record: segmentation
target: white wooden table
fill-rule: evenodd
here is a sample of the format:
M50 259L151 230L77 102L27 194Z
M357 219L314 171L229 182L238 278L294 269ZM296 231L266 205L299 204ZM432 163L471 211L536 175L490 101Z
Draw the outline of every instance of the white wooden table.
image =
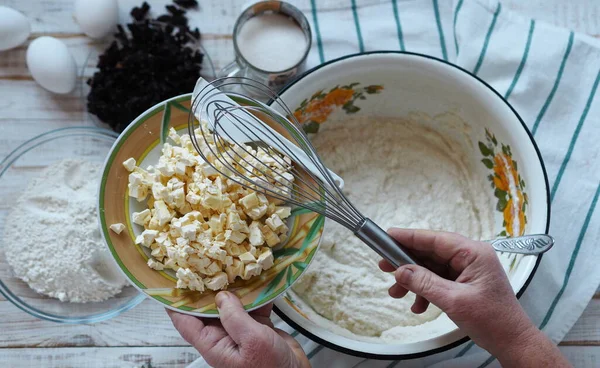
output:
M5 367L148 367L184 367L198 357L198 353L183 340L172 326L162 307L148 299L137 307L112 320L94 325L67 326L39 320L18 309L9 302L0 297L0 366ZM25 46L0 54L0 156L4 156L26 139L55 128L91 124L85 115L81 98L77 92L67 96L52 95L36 85L25 66ZM62 39L69 47L80 66L90 50L99 44L82 35L72 18L72 0L0 0L0 4L20 10L32 20L33 31L30 40L42 35L50 35ZM203 42L218 69L233 58L231 32L236 17L246 0L202 0L200 12L190 12L191 23L201 28ZM509 7L543 20L600 37L600 2L593 0L529 0L525 2L517 0L503 0ZM561 343L560 348L577 367L600 367L600 289L577 323ZM129 9L143 0L119 0L122 20L127 22ZM154 9L161 12L168 0L149 0ZM347 0L340 0L340 5L347 6Z

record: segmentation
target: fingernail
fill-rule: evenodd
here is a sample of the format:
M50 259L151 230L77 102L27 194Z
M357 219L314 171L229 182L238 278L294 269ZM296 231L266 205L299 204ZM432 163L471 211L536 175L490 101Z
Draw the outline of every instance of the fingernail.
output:
M412 277L414 272L413 270L409 268L404 267L399 270L399 274L397 276L397 281L402 284L409 284Z
M215 297L215 302L218 308L220 308L222 304L223 303L225 302L228 297L229 297L228 292L224 291L220 291Z

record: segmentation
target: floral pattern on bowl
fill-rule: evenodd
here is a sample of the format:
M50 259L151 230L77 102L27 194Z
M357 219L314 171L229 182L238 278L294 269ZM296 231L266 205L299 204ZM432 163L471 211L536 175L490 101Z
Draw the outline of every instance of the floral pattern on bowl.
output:
M316 92L309 98L304 100L294 112L295 118L302 124L303 128L306 133L317 133L319 129L319 125L325 122L330 115L337 109L343 109L346 113L351 114L360 111L360 107L355 105L358 100L365 100L367 95L378 94L384 89L383 85L371 85L359 88L360 84L356 82L341 86L337 85L326 92L322 90Z
M487 129L485 129L486 143L479 141L478 145L481 153L484 157L481 161L486 167L492 171L488 178L494 191L494 195L497 200L496 210L502 213L503 219L503 229L497 236L519 236L524 234L525 229L527 222L526 210L528 203L528 197L525 191L525 183L518 171L518 166L516 161L514 160L510 145L499 143L494 134Z

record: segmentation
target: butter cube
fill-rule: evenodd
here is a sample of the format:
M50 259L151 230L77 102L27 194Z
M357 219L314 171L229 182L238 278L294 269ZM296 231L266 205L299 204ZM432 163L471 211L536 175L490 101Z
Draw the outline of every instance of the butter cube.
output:
M225 247L226 252L231 255L234 256L238 256L242 253L245 252L245 248L244 250L240 249L240 246L232 242L228 242Z
M257 197L260 203L263 204L268 205L268 201L267 197L263 194L261 193L257 193Z
M145 226L151 219L151 211L148 209L146 209L140 212L134 212L132 215L132 219L135 224L137 224L141 226Z
M176 144L180 144L181 142L181 138L173 127L172 126L169 130L169 134L168 135L171 140Z
M224 272L218 272L212 277L204 280L205 286L209 289L214 291L224 289L228 284L228 277L226 273Z
M249 228L250 232L249 239L250 244L254 246L259 246L263 244L264 244L265 240L262 232L260 228L260 223L256 221L254 221L250 224Z
M196 255L190 255L188 259L187 260L188 264L193 267L196 271L204 273L205 269L209 266L212 261L210 258L203 257L199 257Z
M178 247L184 247L189 245L189 240L183 237L179 237L176 239L176 243Z
M175 174L174 167L173 165L165 160L159 160L158 165L157 163L156 168L160 173L162 175L165 177L171 177Z
M156 245L156 247L151 251L151 255L156 258L163 258L166 254L166 247L155 243L151 246L152 249L152 246Z
M141 234L137 236L135 242L136 244L140 244L146 247L150 247L154 240L157 236L159 231L155 230L144 230Z
M220 219L220 217L216 215L213 215L208 222L208 224L214 235L218 234L218 233L222 232L223 228Z
M262 270L262 266L257 263L249 263L251 264L246 264L243 271L242 279L247 280L249 280L251 277L260 275L260 274Z
M269 247L273 247L278 244L279 244L280 241L278 235L268 226L266 225L261 228L264 238L266 242Z
M259 219L266 214L268 205L264 204L260 204L262 205L257 206L246 212L249 217L254 220L258 220Z
M227 227L232 230L238 231L240 230L242 225L241 226L242 221L238 213L233 211L230 211L227 215Z
M212 194L207 192L202 196L202 200L201 204L206 207L214 210L218 210L223 208L223 202L222 198L223 198L221 194Z
M164 269L164 265L161 263L152 258L149 258L147 264L149 267L155 270L159 270L159 271Z
M170 193L168 197L171 206L177 208L181 208L184 206L185 202L185 196L184 189L182 188L178 188Z
M191 290L201 291L201 292L205 290L203 281L201 277L189 269L187 268L181 268L175 273L178 279L177 284L177 288L187 288Z
M253 256L251 252L246 252L240 255L239 254L239 259L245 264L256 262L256 259L254 255Z
M136 160L132 157L129 158L123 162L123 165L127 171L131 172L135 169L136 165Z
M282 207L277 207L274 213L281 219L284 219L290 216L291 214L291 207L287 206L280 206Z
M237 231L227 230L225 232L225 239L228 240L232 241L237 244L239 244L243 242L246 238L246 234Z
M215 260L216 261L211 262L208 267L207 266L205 270L206 270L205 274L210 276L216 274L216 273L221 271L221 266L220 262Z
M192 192L188 192L186 196L186 199L188 203L195 205L199 203L201 203L200 202L202 198L198 195Z
M168 191L166 187L159 182L154 182L152 185L152 196L153 196L155 200L164 200L168 198Z
M216 176L219 174L217 170L214 167L209 164L206 163L202 165L201 169L204 176L211 178Z
M227 254L226 250L220 248L215 246L211 246L207 251L206 254L209 258L223 262L225 262L225 261Z
M128 179L128 183L131 185L143 185L144 181L144 178L142 174L138 172L133 172L129 174Z
M184 176L186 172L186 166L183 161L178 161L175 165L174 170L175 174Z
M285 225L281 219L278 215L274 213L270 217L266 219L265 223L269 226L270 229L274 231L278 231L279 229Z
M241 277L243 273L244 269L244 263L239 260L235 259L234 259L231 265L227 267L226 268L226 273L228 278L228 282L231 283L235 282L236 277Z
M181 232L182 236L187 239L193 242L196 238L196 227L194 224L190 224L182 227Z
M257 260L257 263L261 266L263 270L266 270L272 267L274 263L274 258L271 249L267 248L260 254Z
M257 196L256 192L253 192L240 199L240 203L244 208L247 212L248 211L253 208L260 205L260 202Z
M146 186L139 184L133 184L129 183L128 186L129 192L129 196L135 198L138 202L142 202L147 197L148 193L148 189Z
M125 225L121 223L116 223L111 225L110 224L109 228L118 235L125 229Z
M154 217L152 218L156 218L158 222L158 225L161 227L168 223L172 219L173 215L167 206L164 201L157 201L154 203L154 207L156 211Z

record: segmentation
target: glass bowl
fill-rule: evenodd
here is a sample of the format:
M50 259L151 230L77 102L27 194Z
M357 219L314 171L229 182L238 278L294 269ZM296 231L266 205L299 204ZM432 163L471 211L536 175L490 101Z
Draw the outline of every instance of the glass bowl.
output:
M69 127L55 130L42 134L23 143L0 162L0 192L2 196L0 207L0 293L19 308L36 317L55 322L74 324L99 322L116 316L138 305L145 297L132 286L126 286L120 293L109 299L101 302L75 303L64 302L37 293L15 275L6 258L4 237L4 226L7 215L30 180L38 176L45 167L65 158L81 159L102 164L117 137L116 133L94 127ZM107 262L114 262L109 256ZM117 267L111 263L110 267Z

